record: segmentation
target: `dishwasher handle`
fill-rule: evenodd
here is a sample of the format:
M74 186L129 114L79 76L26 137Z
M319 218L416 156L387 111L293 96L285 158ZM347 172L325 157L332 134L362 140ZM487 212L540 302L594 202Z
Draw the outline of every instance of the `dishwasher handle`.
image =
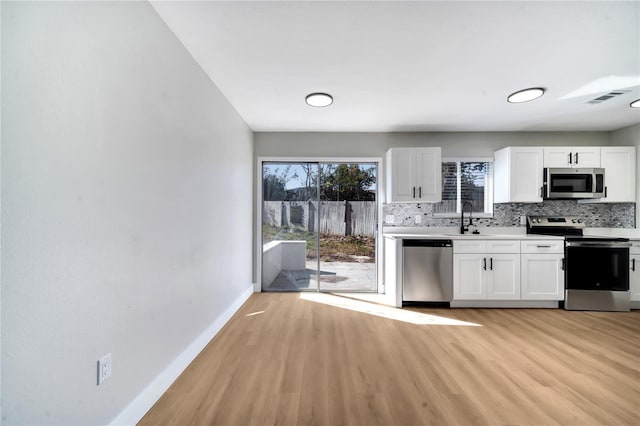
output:
M452 247L452 240L440 239L403 239L403 247Z

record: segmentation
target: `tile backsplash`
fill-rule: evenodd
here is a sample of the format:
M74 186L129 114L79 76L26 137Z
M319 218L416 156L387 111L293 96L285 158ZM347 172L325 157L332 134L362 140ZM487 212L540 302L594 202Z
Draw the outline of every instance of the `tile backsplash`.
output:
M499 227L520 226L520 216L537 215L553 215L576 216L584 219L587 227L620 228L635 228L635 203L578 204L576 200L547 200L541 203L516 203L494 204L493 218L474 218L474 224L483 227ZM388 203L383 205L383 218L389 215L394 215L394 224L384 222L384 226L400 226L433 227L460 226L460 217L451 217L445 218L433 216L433 205L428 203L412 204L406 203ZM416 223L416 215L421 215L421 223ZM465 211L465 222L468 213Z

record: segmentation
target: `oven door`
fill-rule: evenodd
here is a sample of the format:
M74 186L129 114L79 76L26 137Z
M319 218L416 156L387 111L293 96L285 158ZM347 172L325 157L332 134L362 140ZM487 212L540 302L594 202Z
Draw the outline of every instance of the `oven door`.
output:
M571 242L567 241L565 251L566 264L565 277L566 290L591 290L614 291L629 291L629 251L630 243L609 241L597 242Z

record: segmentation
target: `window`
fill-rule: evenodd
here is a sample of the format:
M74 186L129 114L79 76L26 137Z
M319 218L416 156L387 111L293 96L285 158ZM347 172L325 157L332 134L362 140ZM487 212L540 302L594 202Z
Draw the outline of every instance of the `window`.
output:
M492 216L493 206L492 161L487 159L459 161L444 158L442 165L442 202L434 204L434 213L445 216L450 215L459 215L464 203L465 211L469 211L468 203L472 206L473 216Z

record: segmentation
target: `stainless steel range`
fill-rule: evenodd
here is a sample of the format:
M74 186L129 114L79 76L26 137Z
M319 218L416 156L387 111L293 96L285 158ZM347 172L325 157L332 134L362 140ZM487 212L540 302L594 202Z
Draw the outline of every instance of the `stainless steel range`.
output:
M630 311L629 275L629 248L631 244L627 238L618 238L583 236L585 225L581 218L568 216L529 216L527 220L527 234L559 235L565 237L565 297L564 308L569 310Z

